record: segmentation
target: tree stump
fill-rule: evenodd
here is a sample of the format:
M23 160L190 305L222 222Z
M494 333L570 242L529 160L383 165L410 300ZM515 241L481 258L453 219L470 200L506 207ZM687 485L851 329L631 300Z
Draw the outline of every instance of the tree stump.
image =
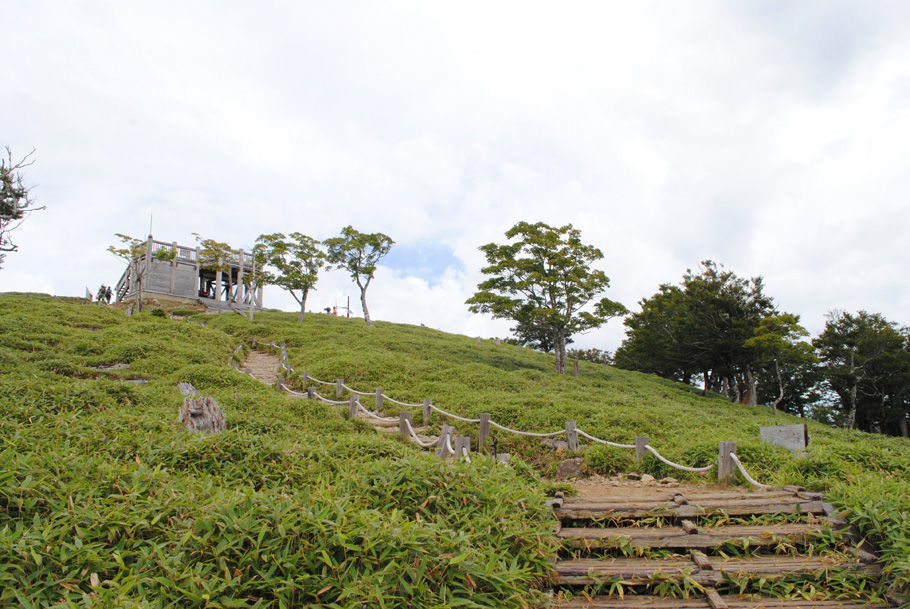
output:
M179 419L190 432L201 431L216 433L222 431L226 428L224 414L222 410L213 397L186 397L180 410Z

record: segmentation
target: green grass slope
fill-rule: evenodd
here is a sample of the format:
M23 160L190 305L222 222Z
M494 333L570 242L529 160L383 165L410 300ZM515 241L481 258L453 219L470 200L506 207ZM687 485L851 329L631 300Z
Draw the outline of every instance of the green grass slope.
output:
M758 426L798 420L698 395L690 388L649 376L581 362L581 378L553 375L551 357L532 351L413 326L381 323L369 329L361 321L314 314L297 323L295 314L263 312L252 323L236 315L197 315L179 322L148 312L127 318L122 311L42 296L5 294L0 299L0 605L49 606L158 606L515 607L544 605L540 592L556 547L534 470L551 474L559 457L534 439L496 433L500 448L521 456L510 469L476 458L473 463L441 463L394 438L380 437L365 425L344 420L339 410L310 401L291 399L233 370L227 363L234 347L253 338L285 343L296 370L365 390L381 387L395 399L416 403L429 396L440 407L467 417L490 411L496 421L518 429L553 432L570 420L596 436L626 443L643 434L668 458L701 466L715 461L718 440L736 440L741 459L759 481L776 484L795 483L826 491L862 530L881 545L891 589L910 587L910 446L907 441L811 425L812 455L804 460L758 441ZM176 421L179 381L188 381L223 405L229 429L219 436L188 435ZM615 467L617 454L597 446L585 452L592 471ZM672 472L651 458L637 468L659 475ZM476 426L458 422L459 433L476 436ZM115 363L128 364L120 370L97 369ZM124 382L131 378L148 379L146 386Z

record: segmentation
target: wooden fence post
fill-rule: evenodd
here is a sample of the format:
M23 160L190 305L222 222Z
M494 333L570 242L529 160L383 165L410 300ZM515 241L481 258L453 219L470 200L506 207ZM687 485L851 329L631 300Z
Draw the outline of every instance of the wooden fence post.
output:
M309 399L315 399L315 387L306 387L307 397Z
M302 375L302 379L303 387L306 388L309 379L309 375L307 371L304 371Z
M477 450L482 452L489 437L490 429L490 420L491 416L490 413L481 413L480 415L478 443Z
M649 436L636 436L635 443L635 455L636 461L642 461L647 456L648 452L646 448L649 443Z
M344 380L342 379L337 379L336 382L336 398L339 398L343 396L343 395L344 387L343 389Z
M377 387L376 392L376 398L375 402L376 412L380 412L383 406L384 399L383 398L383 389Z
M410 411L406 410L402 410L399 415L399 428L400 436L402 440L407 441L410 437L409 425L411 421Z
M452 441L454 452L455 450L454 457L457 459L462 459L465 453L470 453L470 436L455 436Z
M568 449L574 451L579 449L579 443L576 425L576 421L567 421L565 425L566 436L567 438Z
M481 337L478 336L476 339L476 341L477 345L481 345L482 341Z
M429 425L432 413L431 409L432 399L430 398L425 398L423 402L422 414L422 418L423 426Z
M496 337L496 345L501 345L501 338Z
M437 456L443 459L450 455L446 446L446 438L451 436L454 430L454 427L449 425L443 424L438 441L438 447L436 453Z
M349 406L348 413L349 419L353 420L357 418L359 413L359 403L357 394L351 394L349 398Z
M737 442L724 441L719 442L719 452L717 468L717 474L719 482L730 482L734 474L734 463L730 457L730 453L736 453Z

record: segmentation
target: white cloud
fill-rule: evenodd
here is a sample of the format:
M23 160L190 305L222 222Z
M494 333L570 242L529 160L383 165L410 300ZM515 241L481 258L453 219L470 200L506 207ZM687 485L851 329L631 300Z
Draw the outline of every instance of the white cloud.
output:
M252 8L240 3L19 4L3 13L7 26L0 48L11 61L0 96L5 142L17 151L38 147L37 162L25 175L48 210L31 218L17 236L22 251L9 255L0 276L0 290L47 289L70 294L119 278L120 262L104 251L115 231L143 235L153 213L155 237L189 243L193 231L248 248L259 233L297 230L324 239L346 225L389 234L399 243L432 242L451 249L463 270L450 269L432 283L382 268L368 296L374 316L472 334L505 335L509 323L471 315L463 304L480 279L480 244L496 240L517 220L573 223L607 255L603 267L613 280L609 296L630 306L707 257L724 263L742 276L764 274L771 295L817 330L827 308L868 309L910 323L910 292L906 276L909 175L904 168L910 136L908 15L906 3L795 5L706 3L680 10L657 3L416 3L270 4ZM330 304L356 292L342 274L326 275L312 301ZM577 340L582 345L615 348L622 336L616 321ZM294 301L271 289L266 298L290 309Z

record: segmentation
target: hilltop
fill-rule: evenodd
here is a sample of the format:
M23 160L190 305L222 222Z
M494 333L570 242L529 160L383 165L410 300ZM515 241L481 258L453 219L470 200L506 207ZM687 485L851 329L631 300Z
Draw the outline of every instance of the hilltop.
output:
M572 419L589 434L626 444L642 434L669 459L694 466L712 463L720 440L736 440L740 457L757 480L770 484L798 484L827 493L864 534L880 543L889 587L910 587L910 449L906 440L838 429L699 394L694 388L647 375L581 361L579 378L552 374L550 355L416 326L379 322L371 329L361 321L329 316L262 312L251 322L237 315L150 311L127 318L122 310L40 295L0 295L0 352L3 450L0 454L0 603L142 606L283 606L307 603L354 608L365 602L388 607L456 605L518 607L545 603L541 589L556 549L539 476L551 476L563 455L542 446L539 439L496 434L500 449L514 454L512 467L495 466L488 460L443 463L314 401L293 400L232 369L229 362L234 349L255 339L285 344L295 370L368 391L378 386L400 401L417 402L430 397L440 407L470 418L487 411L502 424L522 430L554 431ZM176 422L181 380L216 398L226 413L229 430L217 436L188 436ZM808 422L812 439L810 455L802 459L758 441L760 425ZM595 447L583 452L590 471L609 471L615 457L609 448ZM650 457L638 469L661 477L672 472ZM459 432L476 436L475 426L459 423Z

